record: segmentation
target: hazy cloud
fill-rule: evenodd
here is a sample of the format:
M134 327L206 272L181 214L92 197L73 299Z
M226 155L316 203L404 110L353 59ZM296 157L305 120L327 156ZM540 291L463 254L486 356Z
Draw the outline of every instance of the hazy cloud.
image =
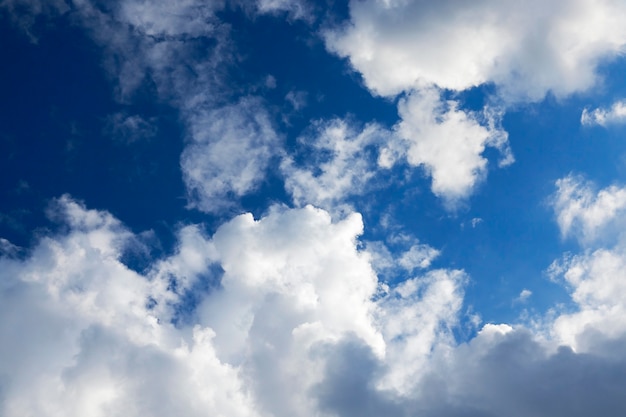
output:
M215 109L201 110L189 116L189 143L181 155L181 165L183 176L189 195L188 199L191 206L207 212L214 212L231 207L242 196L255 190L264 179L266 170L282 144L278 134L274 131L271 120L260 99L248 96L235 104Z

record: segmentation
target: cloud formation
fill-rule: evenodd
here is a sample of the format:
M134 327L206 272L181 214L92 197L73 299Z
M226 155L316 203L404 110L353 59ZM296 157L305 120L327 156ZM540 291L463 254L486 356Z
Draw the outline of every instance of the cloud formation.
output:
M433 2L414 0L365 1L350 1L350 20L342 29L326 32L327 46L341 56L348 58L352 66L362 74L366 85L376 94L391 96L433 84L441 88L459 91L492 82L499 88L499 94L509 100L541 100L548 91L562 97L592 87L599 80L595 70L602 60L618 55L626 43L626 30L621 23L626 15L626 6L614 1L568 0L545 3L539 1L521 4L515 2L486 0L472 3L452 0Z
M503 161L513 162L512 154L508 149L506 133L496 125L476 126L472 114L443 99L434 99L432 91L439 90L461 92L479 86L495 86L492 101L505 108L517 103L542 101L547 94L563 97L592 88L602 80L597 68L620 55L626 44L626 30L621 23L626 16L626 7L614 1L568 0L552 2L547 5L543 2L519 3L487 0L476 2L449 0L434 2L415 0L352 0L349 7L350 18L342 27L325 30L324 35L328 50L347 59L354 70L361 74L365 86L375 95L401 98L398 109L401 135L413 144L407 148L397 147L395 152L414 165L422 166L432 178L432 191L444 199L444 204L451 208L471 194L475 185L486 175L486 161L481 155L486 145L498 148L505 154ZM619 104L610 111L597 110L583 113L582 123L601 123L618 117ZM428 121L429 115L435 115L444 122ZM494 113L486 105L485 113L497 114L501 109ZM450 107L449 114L441 110Z
M432 192L442 198L450 208L470 195L476 185L485 178L487 170L487 160L482 155L486 147L496 148L502 155L500 165L504 166L513 163L513 157L508 144L508 134L499 127L499 115L487 109L481 114L472 114L458 109L458 102L451 100L441 102L439 92L435 89L426 89L413 92L399 102L398 109L401 120L394 128L401 142L385 149L382 154L385 159L381 159L382 165L391 165L394 159L400 156L404 156L410 165L423 167L432 179Z
M169 2L148 2L140 0L123 0L112 4L105 8L90 0L77 1L60 11L46 7L36 0L22 2L28 5L28 14L17 12L13 1L4 5L23 18L33 15L53 18L58 14L68 15L78 25L84 28L94 41L104 49L104 66L116 88L116 99L123 103L132 103L141 88L148 86L155 91L156 98L177 108L186 127L187 145L181 156L181 167L189 199L189 206L212 213L221 208L236 206L239 197L252 191L262 182L271 156L281 153L281 144L271 125L271 120L260 99L242 94L229 85L227 75L236 59L236 49L230 39L230 28L215 15L227 5L222 1L205 2L196 0ZM108 132L114 137L129 140L154 133L149 124L138 116L114 115L109 122ZM274 3L266 5L274 10L283 6ZM240 95L239 101L231 102L232 97Z
M200 110L189 116L188 127L191 140L181 155L181 168L189 196L188 200L190 205L203 211L214 213L232 207L237 198L246 195L255 189L265 179L265 172L269 166L272 158L282 146L282 142L272 126L272 122L260 99L252 97L245 97L235 104L216 109Z
M570 294L570 304L534 318L530 324L485 323L467 319L464 291L473 278L461 269L431 267L442 252L413 238L363 243L364 223L360 214L346 209L338 217L334 209L349 196L362 194L375 176L402 161L425 170L432 177L432 190L451 207L469 196L487 173L486 147L501 152L500 166L513 162L506 133L500 126L500 113L488 107L473 113L447 92L493 82L505 102L539 100L549 91L560 97L594 86L599 59L617 52L624 42L624 9L619 2L571 0L522 6L508 2L430 2L399 0L351 2L351 23L341 31L327 34L328 47L349 59L372 91L385 96L398 96L399 119L392 129L335 118L314 123L301 135L295 152L287 152L262 99L229 90L222 76L232 57L229 29L215 15L227 3L187 0L176 2L119 1L106 11L100 3L82 0L63 10L28 1L31 13L70 13L105 50L105 64L116 81L118 100L128 102L148 78L159 98L177 107L186 130L181 168L190 206L206 212L222 214L259 187L274 160L285 177L285 187L297 208L275 205L257 219L250 212L230 219L208 235L201 225L180 226L172 253L150 260L142 271L131 268L125 255L148 244L107 211L89 209L66 194L53 202L47 215L60 224L57 232L43 231L28 251L0 237L0 357L11 359L0 362L0 414L7 417L38 416L257 416L278 417L349 416L476 416L553 417L624 414L626 315L625 290L626 250L621 229L607 226L623 224L626 191L617 185L599 190L575 175L559 180L552 201L561 234L578 238L581 253L565 255L553 263L548 272ZM263 13L285 12L296 19L305 2L261 1L255 5ZM146 120L120 114L117 127L133 132L148 128ZM526 301L532 292L523 289L518 300ZM207 54L197 60L200 45ZM4 0L12 11L16 2Z
M66 195L55 202L49 214L65 224L66 232L43 238L25 259L1 257L3 322L0 329L5 357L15 358L2 366L2 414L10 417L32 413L43 415L89 416L110 415L171 415L172 411L192 415L308 415L317 404L308 392L322 381L327 356L346 338L355 340L378 358L399 357L411 339L422 346L420 356L427 354L440 320L449 320L448 296L455 292L457 272L434 272L423 280L406 283L383 303L372 301L380 286L366 253L358 251L356 238L364 228L358 213L334 224L327 212L309 207L292 210L277 208L258 222L247 213L223 225L212 238L205 237L195 225L180 229L178 247L173 255L153 263L144 273L135 272L120 262L126 248L138 239L109 213L88 209ZM177 306L184 302L184 293L200 280L209 279L212 264L223 270L212 291L205 294L190 322L174 324ZM405 331L399 320L414 317L431 323L402 341L386 343L384 339ZM290 394L275 402L272 393ZM405 369L399 361L393 368Z
M315 122L297 141L304 150L301 155L310 154L298 161L298 155L286 156L281 163L281 170L285 178L285 187L297 205L313 204L320 207L331 208L344 201L347 196L362 194L377 171L376 160L377 149L390 139L392 132L376 124L368 124L361 129L348 120L332 119L333 120Z
M577 311L562 315L555 320L554 332L561 341L578 350L589 351L597 348L598 340L615 339L622 338L626 329L626 322L622 319L626 306L623 301L624 275L626 256L623 227L625 220L626 190L614 185L597 191L593 183L584 181L580 178L569 176L558 181L554 207L561 230L564 235L572 234L578 238L583 251L578 254L567 254L552 264L549 271L554 279L563 280L572 290L572 300L578 307Z
M570 175L556 182L557 191L553 200L553 204L557 217L557 222L560 228L562 236L568 236L572 235L583 241L590 241L598 237L602 232L606 232L606 226L622 218L623 212L626 207L626 189L615 185L596 191L594 184L579 176Z
M163 415L302 416L330 414L410 416L417 412L429 416L501 415L507 411L519 417L588 415L592 410L604 410L605 415L617 415L626 408L619 388L626 377L621 342L625 335L622 274L626 252L618 248L579 255L560 265L578 311L559 315L544 322L546 332L500 324L487 324L465 344L455 341L454 330L459 324L467 275L459 270L430 270L396 285L379 282L366 251L358 250L358 236L364 228L358 213L334 223L327 212L309 206L299 209L274 208L267 216L256 220L249 214L237 216L209 238L196 225L181 228L175 253L155 261L142 273L131 270L121 260L127 247L138 244L138 238L107 212L88 209L65 195L54 203L49 214L63 223L65 231L42 238L27 256L20 259L7 254L0 258L3 356L13 358L1 364L3 395L0 409L6 417L34 414L45 416ZM204 294L187 322L172 321L186 291L207 278L215 284ZM575 392L577 402L566 401Z
M626 101L615 101L610 108L598 108L591 110L585 108L582 113L580 121L583 126L591 126L595 125L606 126L614 124L618 124L626 122Z

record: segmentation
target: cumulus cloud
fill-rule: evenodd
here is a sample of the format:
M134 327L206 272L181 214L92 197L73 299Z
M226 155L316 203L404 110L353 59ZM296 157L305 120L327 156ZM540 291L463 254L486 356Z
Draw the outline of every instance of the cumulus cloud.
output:
M368 183L378 172L377 168L387 169L402 161L408 162L411 166L422 167L432 179L432 191L444 200L448 208L453 208L471 194L475 187L486 176L488 160L481 155L488 146L501 152L500 167L513 163L513 157L508 144L508 134L499 127L500 114L487 109L480 113L468 113L458 109L458 104L455 100L441 101L439 91L435 89L426 89L419 92L413 92L398 104L401 119L391 131L376 124L370 124L361 129L345 120L339 119L315 123L308 133L299 138L299 143L312 154L304 156L305 162L297 163L297 156L286 157L281 165L286 187L297 204L313 203L327 208L350 195L359 195L365 191Z
M598 108L591 110L585 108L581 115L581 124L585 126L591 126L596 125L605 126L613 124L618 124L626 122L626 101L617 101L609 108Z
M388 354L381 326L412 317L428 320L430 327L417 333L436 331L439 316L446 317L447 283L458 272L438 272L397 289L398 298L386 302L385 315L373 297L380 287L366 253L358 251L356 239L364 227L358 213L334 224L327 212L309 207L293 210L277 208L260 221L244 214L223 225L212 238L206 237L196 225L181 228L175 253L152 264L143 274L130 270L120 261L126 248L136 237L107 212L89 210L66 195L54 202L48 214L65 225L65 232L43 238L23 261L7 256L0 258L2 282L0 295L2 354L12 361L4 361L0 372L3 390L2 414L10 417L33 413L44 416L158 415L218 415L251 416L262 415L309 416L318 404L309 391L324 381L324 367L336 344L352 338L378 358ZM192 322L174 325L175 307L184 301L184 294L216 264L222 269L221 278L213 290L205 295ZM432 336L416 336L426 352ZM390 332L398 333L406 325L398 323Z
M2 397L1 414L7 416L39 415L46 416L161 415L181 414L195 416L205 414L249 416L256 415L249 400L241 390L241 381L235 369L217 360L210 342L212 335L210 329L195 328L187 337L172 326L166 312L153 307L154 303L170 297L166 286L162 285L158 268L144 276L129 269L120 261L124 249L135 237L108 213L89 210L65 195L53 205L50 214L66 223L67 232L43 238L23 260L6 257L0 258L2 282L0 293L3 320L0 324L3 357L12 359L1 364ZM219 388L211 384L215 380L221 381Z
M379 1L350 1L350 20L343 27L326 32L326 44L330 50L348 59L354 69L362 74L365 84L373 93L384 96L394 96L409 92L409 98L400 102L401 130L410 131L403 134L413 138L414 146L407 154L409 162L424 166L433 179L433 192L449 202L467 197L486 172L486 161L480 156L485 146L502 147L506 146L506 135L499 129L482 130L472 122L472 115L452 107L450 114L457 117L440 124L428 123L418 116L412 127L407 113L416 110L417 97L428 97L419 105L421 114L439 113L441 107L446 105L430 98L433 84L437 88L459 91L486 84L496 84L498 96L506 103L541 100L549 91L560 97L588 89L598 82L597 67L603 59L618 55L626 43L626 31L620 23L626 13L626 8L613 2L595 2L583 0L571 0L533 6L494 1L468 2ZM436 139L416 128L424 126L440 126ZM606 116L601 113L583 114L583 120L599 120ZM395 153L403 154L400 147Z
M412 0L388 1L350 1L350 21L342 28L327 32L326 37L328 48L341 56L347 57L354 68L362 74L366 85L377 94L388 96L434 84L442 88L460 91L486 83L496 83L501 95L509 100L541 100L548 91L558 96L563 96L592 87L597 81L596 69L602 60L619 54L626 43L626 30L621 22L626 16L626 8L620 2L583 0L564 0L548 4L538 1L522 4L510 1L505 2L490 0L469 3L450 0L435 2Z
M400 142L393 143L382 150L379 162L382 166L391 166L398 157L405 157L409 164L423 167L432 178L432 191L444 199L449 206L453 206L459 201L469 196L476 185L487 175L487 160L482 155L486 147L492 147L500 151L502 155L500 165L508 165L514 161L508 145L508 134L499 127L499 115L486 111L482 114L471 114L458 109L458 103L453 100L442 102L437 89L426 89L419 92L413 92L399 102L398 108L401 120L395 127Z
M246 213L222 225L212 237L204 234L200 226L181 227L174 253L153 262L143 273L132 271L121 260L126 249L137 237L109 213L88 209L66 195L53 204L48 214L65 225L61 232L43 237L26 256L17 259L7 254L0 258L1 355L9 359L0 365L2 393L1 414L9 417L33 414L44 416L162 415L303 416L329 414L410 416L417 412L430 416L500 415L513 408L517 417L587 415L593 410L604 410L604 415L619 415L626 408L619 388L626 373L621 345L625 331L623 293L624 250L599 251L575 257L560 264L579 311L559 315L547 324L548 336L505 324L487 324L469 342L458 344L454 335L463 308L463 289L470 277L461 270L423 270L401 283L385 285L378 280L368 251L359 250L358 236L364 231L360 215L355 213L335 222L326 211L309 206L298 209L276 207L259 220ZM215 281L210 290L204 292L187 322L173 320L187 290L206 278ZM564 401L574 391L581 402L565 408Z
M626 254L622 224L625 220L626 190L613 185L598 191L593 183L571 175L557 181L557 190L554 200L554 206L561 231L564 235L572 234L578 238L583 250L580 254L567 254L552 264L549 271L553 279L562 280L571 290L572 300L577 307L576 311L561 315L555 320L553 332L564 343L580 351L588 351L594 348L598 339L615 339L623 336L626 326L623 317L626 306L623 301ZM614 238L609 240L603 239L608 235Z
M556 182L557 191L553 199L553 204L557 217L557 222L563 236L575 235L579 240L590 241L598 237L601 232L606 230L606 226L621 218L626 205L626 189L613 185L597 191L593 183L585 180L579 176L570 175Z
M245 213L223 224L209 237L198 224L180 228L174 253L153 261L143 272L132 270L121 260L138 237L108 212L89 209L66 195L53 202L48 215L63 224L58 233L48 233L20 256L7 240L0 240L0 357L0 406L2 416L258 416L381 415L562 417L625 414L623 387L626 380L623 347L626 329L623 294L626 251L621 243L563 258L552 265L552 276L563 281L572 295L573 310L544 318L542 331L504 324L486 324L468 341L459 343L454 335L463 313L463 288L471 278L461 269L428 269L439 251L415 240L395 255L375 244L361 249L362 218L355 212L335 221L328 211L305 205L308 200L331 207L341 198L363 190L377 165L390 168L400 158L426 169L433 178L433 190L451 203L466 197L486 173L485 146L500 150L505 165L511 157L496 117L460 111L458 102L442 102L437 87L456 89L490 81L515 99L537 99L550 90L560 95L592 86L597 59L621 45L623 15L618 3L570 1L534 8L541 13L536 17L508 3L388 2L352 2L353 26L328 41L363 73L368 86L380 94L409 93L400 102L400 121L393 133L371 124L360 130L339 119L312 128L310 150L283 161L287 189L299 208L274 207L261 219ZM120 78L120 99L127 99L147 75L152 78L160 94L179 106L189 134L181 162L192 205L212 212L258 187L281 142L260 99L248 97L228 106L215 101L219 46L198 63L186 59L197 37L219 38L220 24L213 13L221 4L190 1L155 3L128 0L107 15L89 1L75 1L75 9L98 41L111 46L108 64ZM591 236L623 215L622 189L612 186L598 192L574 177L560 180L554 202L561 231ZM410 276L401 282L382 282L376 272L381 253ZM443 43L428 48L423 34ZM451 70L435 68L430 53ZM469 33L476 36L469 46L460 44ZM439 24L445 14L458 25ZM411 42L399 39L408 33L415 35ZM192 290L198 298L192 303L186 298ZM183 309L194 310L180 321Z
M626 321L624 317L626 306L623 300L625 288L626 253L621 245L613 248L603 248L573 256L566 256L561 260L555 262L550 269L553 277L561 279L572 288L572 299L576 304L577 310L573 312L559 316L555 321L553 331L555 335L562 343L580 351L588 351L593 349L598 338L611 339L622 337L626 329Z
M626 44L626 30L621 23L626 16L626 7L615 1L565 0L547 4L538 1L521 4L509 1L460 2L455 0L432 2L416 0L355 0L350 2L350 18L343 26L327 30L324 35L328 50L348 59L353 69L361 74L365 85L373 94L387 97L408 96L400 101L399 110L404 139L408 138L414 143L408 150L400 146L388 150L380 161L387 165L397 156L406 156L410 163L424 167L433 180L432 190L450 207L471 194L476 184L486 175L486 161L481 155L486 145L504 149L507 145L506 134L498 127L481 128L474 123L472 114L452 106L449 112L453 118L436 123L408 113L418 110L422 115L441 115L441 109L451 104L431 99L433 89L464 91L476 86L495 85L497 101L507 107L516 103L540 101L549 93L561 98L591 88L599 83L598 66L621 54ZM583 113L583 123L601 123L617 116L621 108L617 105L610 111L599 110ZM436 140L423 126L436 126ZM505 160L512 162L511 152L506 151Z

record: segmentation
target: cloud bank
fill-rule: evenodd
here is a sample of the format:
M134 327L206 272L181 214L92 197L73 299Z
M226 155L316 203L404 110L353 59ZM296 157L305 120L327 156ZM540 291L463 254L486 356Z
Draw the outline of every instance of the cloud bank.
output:
M54 202L48 215L62 222L64 231L45 236L22 258L6 254L0 259L2 322L0 329L2 356L12 358L1 365L2 414L8 417L35 414L45 416L163 415L284 416L349 415L455 415L582 416L599 409L612 416L625 408L620 388L626 377L626 361L620 346L625 334L622 274L626 257L621 246L584 253L554 265L553 274L565 277L578 311L545 318L542 330L487 323L469 342L457 343L453 331L460 325L467 274L460 270L430 269L393 286L379 280L372 266L370 253L358 248L363 225L358 213L334 222L326 211L308 206L300 209L275 208L266 216L257 220L247 213L225 223L209 238L195 225L180 229L176 251L138 273L121 262L126 249L142 241L107 212L88 209L66 195ZM186 292L200 282L211 282L185 321L174 320Z

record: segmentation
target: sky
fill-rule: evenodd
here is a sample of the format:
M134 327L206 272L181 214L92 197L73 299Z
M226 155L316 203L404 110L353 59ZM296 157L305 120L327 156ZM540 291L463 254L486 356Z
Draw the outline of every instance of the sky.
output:
M0 416L369 417L529 417L624 416L626 412L626 137L626 3L618 0L479 1L443 0L0 0L0 367Z

